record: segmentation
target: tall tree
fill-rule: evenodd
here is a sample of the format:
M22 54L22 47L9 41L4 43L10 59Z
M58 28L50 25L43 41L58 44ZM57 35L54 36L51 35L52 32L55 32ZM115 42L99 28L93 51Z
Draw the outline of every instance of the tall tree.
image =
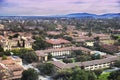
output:
M104 70L98 69L100 70L95 70L94 73L96 74L97 78L100 76L103 71Z
M70 80L88 80L88 76L86 72L83 70L78 69L80 68L76 68L73 72L71 77Z
M28 70L23 71L21 80L38 80L38 73L33 69L29 68Z
M49 63L42 63L44 64L39 64L37 67L40 71L42 74L49 75L53 74L54 70L54 68L53 64Z
M111 72L109 76L108 75L108 80L120 80L120 70L116 71Z

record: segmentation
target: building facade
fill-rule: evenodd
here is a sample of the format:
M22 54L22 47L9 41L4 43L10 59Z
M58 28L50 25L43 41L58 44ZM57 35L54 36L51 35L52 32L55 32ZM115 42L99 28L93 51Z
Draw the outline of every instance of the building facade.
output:
M103 59L88 61L82 62L71 63L67 63L67 64L63 62L59 61L52 61L53 66L54 65L56 70L66 69L73 68L77 66L81 68L81 69L90 70L95 70L99 69L108 68L111 66L112 66L115 61L119 60L119 57L115 56L110 56L112 57L108 57Z

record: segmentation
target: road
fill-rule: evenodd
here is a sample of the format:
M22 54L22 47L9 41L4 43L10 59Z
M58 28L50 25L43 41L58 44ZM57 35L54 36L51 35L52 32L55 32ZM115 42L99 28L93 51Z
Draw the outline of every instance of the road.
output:
M120 70L120 68L114 67L111 68L113 69L108 69L103 71L103 73L107 72L111 72L115 71Z

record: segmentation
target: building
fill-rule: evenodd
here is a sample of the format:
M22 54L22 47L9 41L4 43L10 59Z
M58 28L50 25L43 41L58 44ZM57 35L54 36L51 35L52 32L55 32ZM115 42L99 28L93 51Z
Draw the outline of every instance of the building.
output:
M116 56L110 56L112 57L108 57L103 59L88 61L82 62L71 63L67 63L67 64L63 62L59 61L53 61L51 62L55 67L56 70L66 69L73 68L77 66L81 68L81 69L90 70L95 70L104 68L108 68L113 65L114 62L120 59Z
M110 35L104 34L100 33L102 34L98 34L94 33L93 36L94 37L99 37L100 40L110 40L111 39Z
M54 36L60 35L62 32L58 31L49 31L48 30L47 35Z
M52 48L59 48L66 47L70 45L70 42L67 40L59 38L60 39L47 39L46 42L51 45L52 45Z
M100 47L101 50L105 52L111 53L115 53L119 52L119 50L118 46L113 45L109 44L101 44Z
M56 30L58 30L58 31L63 29L63 26L58 24L57 25Z
M0 30L4 30L4 28L5 26L1 24L0 25Z
M10 76L8 69L4 66L6 65L0 63L0 80L7 80Z
M24 37L20 37L20 36L16 38L13 38L9 39L1 36L0 39L0 44L4 50L4 51L9 50L17 49L24 48L30 48L31 50L32 46L32 45L35 40L31 39L33 38Z
M120 29L116 30L112 30L112 33L115 34L120 34Z
M41 51L37 51L35 52L38 57L38 60L41 62L48 61L48 54L46 54Z
M50 54L54 57L60 57L67 56L71 55L72 52L78 50L79 50L86 54L90 54L92 50L82 47L65 47L63 48L58 48L52 49L40 50L36 51L37 56L40 58L40 62L41 60L41 55L46 55Z
M10 57L6 57L8 58L4 60L1 58L0 59L0 64L1 68L0 66L0 72L3 72L1 73L0 74L1 76L2 74L2 80L13 80L20 79L22 77L22 73L24 69L23 70L22 63L22 59L18 58L20 57L12 56L8 56Z

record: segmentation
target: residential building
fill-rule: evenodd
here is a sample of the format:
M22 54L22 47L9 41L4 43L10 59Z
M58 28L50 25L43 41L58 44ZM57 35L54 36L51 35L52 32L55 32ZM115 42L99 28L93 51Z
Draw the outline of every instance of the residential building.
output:
M0 80L8 80L8 79L10 76L8 69L6 68L4 64L0 63Z
M118 46L113 45L109 44L101 44L100 47L101 50L105 52L111 53L115 53L119 52L119 50Z
M110 35L104 34L100 33L102 34L98 34L94 33L93 36L94 37L99 37L100 40L110 40Z
M92 50L82 47L65 47L63 48L58 48L52 49L40 50L36 51L37 56L41 58L41 55L46 55L50 54L54 57L58 57L67 56L71 55L72 52L78 50L79 50L86 54L90 54ZM41 60L41 59L40 58L40 60Z
M120 29L116 30L112 30L112 33L115 34L120 34Z
M0 30L4 30L4 28L5 26L1 24L0 25Z
M2 68L0 69L3 73L0 73L0 75L2 75L2 80L16 80L16 79L20 79L22 77L22 73L24 69L23 69L23 67L22 67L22 59L19 58L19 57L16 57L16 56L9 56L9 57L7 57L8 58L3 60L2 58L0 58L0 65L1 67L0 68ZM1 69L2 69L2 70Z
M32 45L34 41L32 38L26 37L20 37L20 36L17 38L15 38L9 39L1 36L0 43L1 46L3 47L4 51L9 50L17 49L24 48L30 48L31 50L32 46Z
M70 42L67 40L59 38L60 39L47 39L46 42L51 45L52 45L52 48L61 48L66 47L70 45Z
M90 70L95 70L99 69L108 68L113 65L114 62L120 59L118 58L120 57L114 56L110 56L112 57L109 57L97 60L88 61L82 62L68 63L67 64L61 61L53 61L51 62L55 67L56 70L66 69L73 68L77 66L81 68L81 69Z
M59 35L63 32L57 31L48 31L47 34L48 35L54 36Z
M38 57L38 60L41 62L48 61L48 54L46 54L41 51L37 51L35 52Z

